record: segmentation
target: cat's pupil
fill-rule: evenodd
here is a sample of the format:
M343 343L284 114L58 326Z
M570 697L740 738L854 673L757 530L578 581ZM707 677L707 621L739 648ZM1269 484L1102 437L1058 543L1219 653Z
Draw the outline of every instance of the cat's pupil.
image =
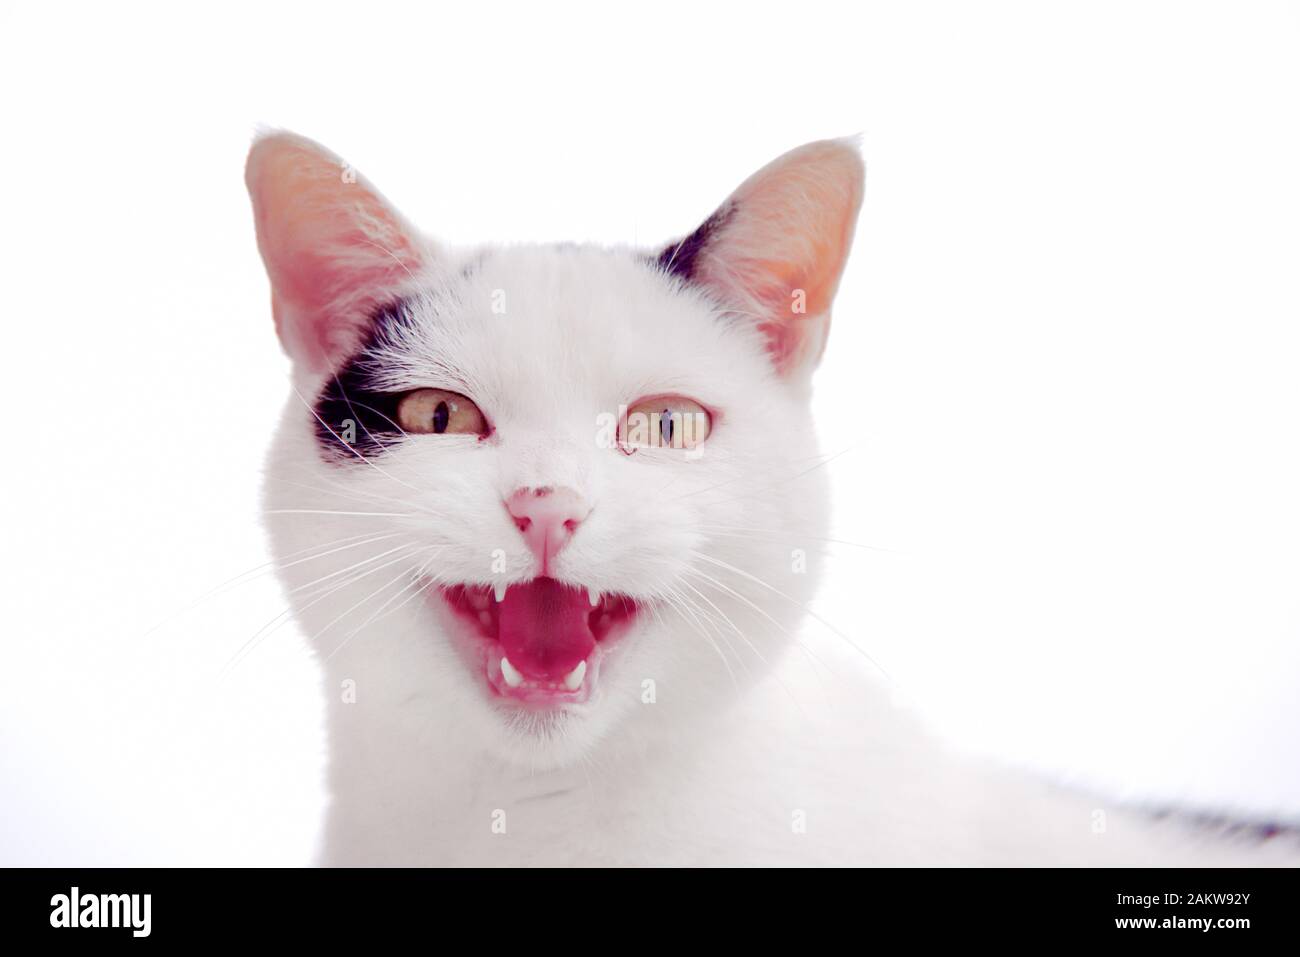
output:
M444 433L448 425L450 412L447 402L441 400L434 410L432 418L433 432L437 434Z
M674 432L674 426L671 411L665 408L661 415L661 420L660 424L662 444L665 446L671 445Z

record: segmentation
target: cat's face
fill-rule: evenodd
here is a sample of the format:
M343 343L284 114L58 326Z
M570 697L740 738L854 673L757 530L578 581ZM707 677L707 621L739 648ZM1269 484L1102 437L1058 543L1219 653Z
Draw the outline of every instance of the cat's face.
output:
M765 669L791 640L812 589L824 525L825 498L807 403L807 378L825 339L830 303L849 244L861 192L861 163L843 143L812 144L752 177L699 231L652 252L581 247L517 247L460 254L437 249L411 231L371 188L313 143L280 134L255 144L248 175L281 338L295 360L295 387L268 470L268 519L281 576L291 590L298 618L335 675L355 678L356 694L487 748L536 765L573 761L621 726L681 729Z

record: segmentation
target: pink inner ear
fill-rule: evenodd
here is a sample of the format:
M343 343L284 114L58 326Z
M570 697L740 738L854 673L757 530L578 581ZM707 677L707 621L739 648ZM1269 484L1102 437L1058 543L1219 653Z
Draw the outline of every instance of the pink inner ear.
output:
M739 186L727 204L731 213L700 259L699 277L726 297L756 311L775 366L783 374L813 365L822 353L829 328L830 308L850 249L863 191L863 167L856 150L843 142L825 141L806 145L780 158Z
M313 142L290 134L275 134L257 141L248 158L246 180L253 204L259 247L272 284L273 308L278 332L290 355L314 369L330 369L355 349L364 335L373 307L392 297L424 264L423 248L415 234L377 192L336 157Z

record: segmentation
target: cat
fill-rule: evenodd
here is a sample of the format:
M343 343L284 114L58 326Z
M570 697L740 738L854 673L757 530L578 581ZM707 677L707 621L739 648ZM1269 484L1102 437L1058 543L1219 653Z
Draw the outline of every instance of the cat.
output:
M278 335L293 364L293 385L266 468L265 516L278 573L322 667L330 752L330 796L319 862L350 865L593 865L1259 863L1294 858L1276 842L1230 842L1175 821L1161 823L949 754L892 704L845 634L803 627L819 578L830 521L826 472L808 409L812 376L827 342L832 304L851 249L864 192L864 167L854 142L830 139L796 148L752 175L693 232L651 250L566 245L454 250L420 235L366 179L319 144L276 131L254 141L245 172ZM831 679L793 667L807 655L820 656Z

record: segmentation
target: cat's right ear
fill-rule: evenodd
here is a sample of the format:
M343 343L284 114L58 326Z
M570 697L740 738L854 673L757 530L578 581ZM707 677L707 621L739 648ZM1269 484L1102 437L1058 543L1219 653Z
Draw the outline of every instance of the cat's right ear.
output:
M363 342L374 310L399 295L429 262L429 246L372 186L336 156L312 141L284 131L258 137L249 152L245 179L252 202L258 246L271 283L273 312L280 340L293 360L316 372L333 370Z

